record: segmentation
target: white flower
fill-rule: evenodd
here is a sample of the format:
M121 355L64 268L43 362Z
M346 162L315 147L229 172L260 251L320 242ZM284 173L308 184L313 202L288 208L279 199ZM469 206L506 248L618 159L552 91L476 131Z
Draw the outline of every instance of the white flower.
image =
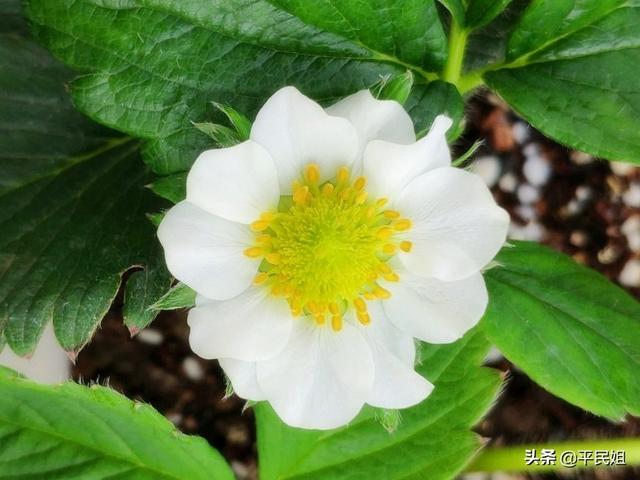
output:
M199 293L197 304L189 313L191 349L203 358L219 359L237 394L249 400L268 400L285 423L302 428L329 429L346 424L358 414L364 404L391 409L408 407L422 401L434 387L414 370L415 352L414 337L430 343L447 343L456 340L479 321L487 305L487 293L481 272L504 243L509 220L506 212L497 206L481 178L452 166L445 135L452 121L439 115L427 136L417 141L411 119L397 102L375 100L367 90L354 94L325 110L290 86L275 93L258 113L249 140L234 147L205 151L196 161L187 178L187 198L168 211L158 231L171 273Z

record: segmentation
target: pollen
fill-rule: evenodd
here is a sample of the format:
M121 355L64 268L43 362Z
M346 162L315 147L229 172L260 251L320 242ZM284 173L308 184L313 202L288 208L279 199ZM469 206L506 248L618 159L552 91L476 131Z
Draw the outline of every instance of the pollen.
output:
M291 197L282 197L277 212L265 212L249 226L255 234L254 245L243 251L247 257L261 259L260 271L254 279L253 283L288 302L292 316L306 318L318 327L329 325L334 332L341 332L345 322L351 319L364 327L376 319L371 317L366 304L370 301L385 301L392 294L378 283L380 278L390 282L400 281L400 277L388 263L398 250L408 252L411 248L411 242L397 237L412 228L411 221L396 211L383 208L389 201L385 198L371 198L366 189L366 177L352 178L347 167L340 167L331 180L321 182L321 171L317 164L309 164L303 169L299 178L293 185Z

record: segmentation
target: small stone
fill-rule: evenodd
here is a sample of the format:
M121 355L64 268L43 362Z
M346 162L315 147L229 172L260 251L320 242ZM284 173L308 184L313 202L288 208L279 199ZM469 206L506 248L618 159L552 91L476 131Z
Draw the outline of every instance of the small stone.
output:
M585 247L588 243L589 237L584 231L576 230L571 233L569 240L571 244L577 247Z
M544 157L537 155L533 156L529 156L525 161L523 167L523 174L530 184L540 187L546 184L550 177L552 172L550 164Z
M493 187L499 179L501 167L498 157L494 156L485 156L475 159L471 166L471 171L482 178L489 188Z
M242 463L236 460L232 461L230 466L236 477L240 480L244 480L249 479L250 471L248 467Z
M633 207L640 207L640 183L636 182L631 183L627 191L623 195L623 200L626 205Z
M640 287L640 259L632 259L627 262L618 276L618 280L622 285L630 287Z
M635 252L640 252L640 215L636 214L629 217L623 224L621 228L621 232L626 236L628 245L631 250Z
M584 202L588 200L592 197L593 193L592 189L589 187L585 185L581 185L576 188L575 196L578 201Z
M140 331L135 338L139 341L146 344L156 346L162 344L164 338L161 332L155 329L147 328Z
M538 189L533 186L526 183L519 186L517 190L518 200L523 204L530 204L536 202L540 197L540 193Z
M524 155L526 158L533 157L537 157L541 156L541 150L539 144L535 143L531 143L524 147L522 151Z
M619 257L622 252L620 248L612 244L609 244L599 251L597 255L599 262L603 264L610 264L615 262Z
M523 144L530 139L530 128L525 122L517 121L512 127L512 133L513 137L518 144Z
M637 167L629 163L624 162L612 161L610 164L611 170L617 175L622 176L626 176L632 174Z
M515 208L516 212L522 220L528 221L532 220L536 218L536 210L530 205L520 205Z
M572 162L578 165L586 165L591 163L594 161L594 157L584 152L573 150L570 154L570 158Z
M508 173L503 175L498 184L501 190L511 193L515 191L517 187L518 183L516 176L512 173Z
M172 423L177 427L179 427L182 422L182 415L179 413L168 413L166 416L168 420Z
M186 376L191 380L195 382L200 382L204 377L205 373L200 363L195 357L189 356L183 360L182 368Z
M583 203L575 199L571 199L563 209L567 216L573 216L579 213L583 210Z

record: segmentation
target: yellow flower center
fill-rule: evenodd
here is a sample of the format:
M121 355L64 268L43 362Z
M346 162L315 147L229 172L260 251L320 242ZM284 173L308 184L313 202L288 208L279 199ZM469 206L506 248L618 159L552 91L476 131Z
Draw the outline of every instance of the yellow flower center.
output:
M300 182L294 182L292 196L281 198L278 212L265 212L250 227L256 234L255 245L245 250L247 257L264 259L254 284L264 285L273 295L285 297L294 316L309 315L320 325L326 324L329 317L333 329L338 332L342 327L344 313L352 307L363 326L371 322L365 300L388 299L391 293L379 285L378 279L383 278L388 281L398 281L398 276L387 263L399 249L408 252L411 248L411 242L397 238L398 234L411 228L410 220L402 218L399 212L384 208L387 198L369 199L366 189L366 178L358 177L351 181L348 169L341 167L332 181L321 183L318 165L308 165Z

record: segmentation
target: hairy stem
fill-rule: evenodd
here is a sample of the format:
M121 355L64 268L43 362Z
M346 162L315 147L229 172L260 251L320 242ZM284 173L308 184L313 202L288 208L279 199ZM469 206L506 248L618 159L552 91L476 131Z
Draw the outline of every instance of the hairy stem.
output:
M468 34L468 31L460 27L456 21L452 19L448 42L448 58L444 69L442 79L457 86L461 76L462 69Z

